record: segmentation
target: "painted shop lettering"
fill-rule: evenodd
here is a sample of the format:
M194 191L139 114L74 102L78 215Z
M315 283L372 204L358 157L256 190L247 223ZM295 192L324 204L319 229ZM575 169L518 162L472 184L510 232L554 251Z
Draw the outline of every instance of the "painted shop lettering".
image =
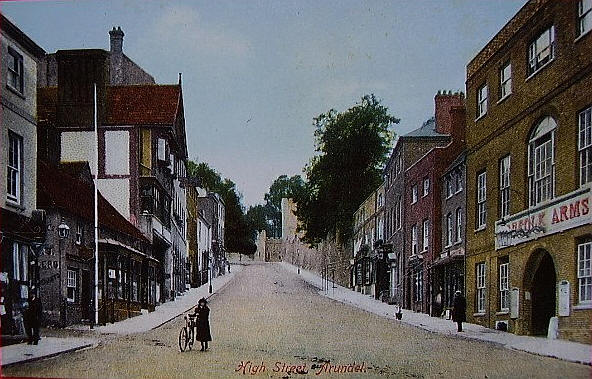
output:
M552 224L563 222L572 219L588 215L589 211L589 198L583 198L585 199L577 200L569 205L563 205L557 208L553 208Z

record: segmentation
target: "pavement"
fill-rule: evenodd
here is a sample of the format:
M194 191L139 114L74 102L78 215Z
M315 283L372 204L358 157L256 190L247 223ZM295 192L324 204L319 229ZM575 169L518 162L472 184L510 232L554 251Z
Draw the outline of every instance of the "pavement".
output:
M42 337L38 345L30 345L23 343L0 347L0 360L3 368L18 364L49 358L62 354L98 346L99 338L92 338L92 335L104 335L109 334L126 335L145 332L156 328L184 313L194 308L202 297L208 298L224 287L243 267L238 264L232 264L230 273L212 279L213 294L209 294L209 283L197 288L193 288L181 295L176 297L175 301L168 302L156 307L155 311L118 322L97 327L92 330L86 325L74 325L65 329L76 331L87 330L91 337L87 338L71 337Z
M319 294L340 302L365 310L371 313L432 332L462 338L492 343L506 348L559 359L571 362L592 365L592 346L564 340L527 336L521 336L484 327L480 325L468 323L463 323L463 333L456 332L456 324L450 320L434 317L424 314L402 309L403 316L401 322L394 318L395 306L376 300L369 296L335 284L334 286L329 283L328 288L324 291L323 280L318 274L301 268L300 273L301 278L319 289ZM298 273L298 267L285 262L279 262L280 266L292 273Z
M15 364L19 364L52 357L61 354L75 351L96 346L99 342L95 339L89 338L70 338L48 337L42 337L37 345L17 344L5 346L0 349L2 368L5 368Z

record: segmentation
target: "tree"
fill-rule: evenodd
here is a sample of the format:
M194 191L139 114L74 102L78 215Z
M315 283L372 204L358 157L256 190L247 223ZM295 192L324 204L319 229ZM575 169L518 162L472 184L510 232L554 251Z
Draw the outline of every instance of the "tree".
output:
M264 198L265 202L266 218L269 224L269 228L268 232L270 236L280 237L282 228L281 221L281 202L282 198L292 198L297 202L305 196L305 183L300 175L296 175L289 177L286 175L280 175L271 185L268 193L266 193Z
M339 234L345 241L352 234L353 214L366 197L379 186L382 181L381 170L387 160L394 134L389 128L400 121L388 113L388 108L382 105L374 95L367 95L345 112L340 113L333 109L313 119L316 155L312 157L304 169L307 179L303 196L298 202L297 214L307 242L314 245L327 237L329 233Z
M253 250L254 243L251 239L252 234L244 212L244 208L242 204L242 196L238 191L234 182L229 179L222 179L219 173L210 167L207 163L203 162L197 164L189 160L188 165L188 171L190 175L199 178L203 187L212 192L218 193L224 202L225 208L225 246L229 251L246 253Z

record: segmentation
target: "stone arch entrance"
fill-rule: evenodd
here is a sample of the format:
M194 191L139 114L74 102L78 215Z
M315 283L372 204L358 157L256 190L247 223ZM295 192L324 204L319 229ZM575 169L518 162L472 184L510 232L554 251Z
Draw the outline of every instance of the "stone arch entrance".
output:
M539 249L532 253L528 261L524 275L524 289L530 293L530 306L527 312L526 318L529 332L530 335L547 335L548 327L550 318L556 315L556 273L553 259L547 250ZM525 299L525 306L529 303L528 299Z

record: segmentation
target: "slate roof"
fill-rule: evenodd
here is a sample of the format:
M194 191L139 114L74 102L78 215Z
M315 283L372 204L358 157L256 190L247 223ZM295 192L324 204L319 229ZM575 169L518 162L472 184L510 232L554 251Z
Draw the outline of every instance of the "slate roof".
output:
M68 175L65 171L78 171L79 167L74 167L70 170L62 170L58 167L38 160L37 177L37 205L40 209L55 207L90 221L94 220L94 189L92 183L88 183ZM104 227L144 241L148 241L146 237L111 205L99 192L99 224Z
M112 86L108 87L107 100L108 105L106 123L110 125L170 125L174 124L180 101L181 89L179 85L138 85Z
M423 123L421 127L414 130L404 135L403 137L439 137L448 136L447 134L443 134L436 131L436 126L435 117L432 117Z

